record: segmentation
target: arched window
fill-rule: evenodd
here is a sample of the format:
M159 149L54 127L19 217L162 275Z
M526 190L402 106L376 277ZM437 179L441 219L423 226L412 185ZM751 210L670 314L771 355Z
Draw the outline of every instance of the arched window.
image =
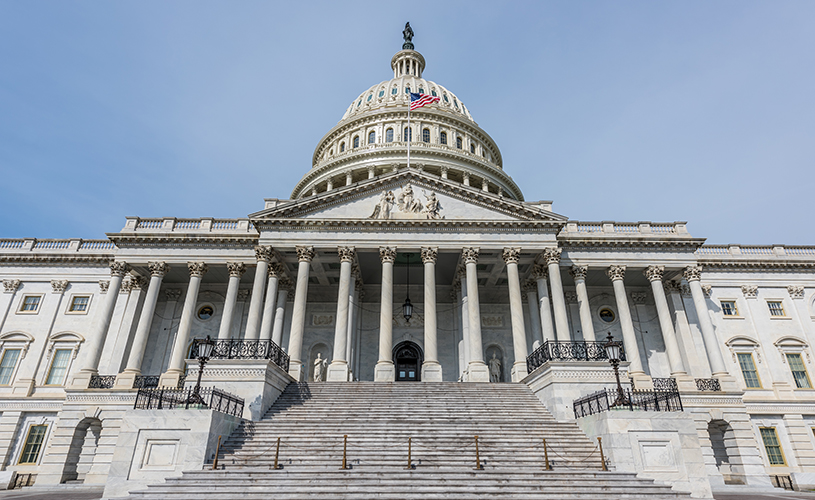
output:
M359 136L355 136L353 139L353 148L355 148L359 147Z
M459 137L457 137L456 140L456 146L458 149L462 149L462 139Z
M440 143L446 145L447 143L447 133L445 132L441 132L440 135Z
M396 95L398 92L398 90L395 86L392 90L392 95Z
M453 101L456 108L458 109L458 103L456 98L454 98Z
M371 144L375 143L376 139L376 133L375 131L371 131L369 134L368 139L368 143Z
M418 93L422 94L423 92L424 94L424 91L422 87L419 87Z
M430 130L426 128L422 130L422 141L426 143L429 143L430 141Z
M370 102L372 98L373 94L370 94L367 99L367 102Z
M358 102L357 107L359 107L361 105L362 101L361 97L360 100Z
M437 96L437 94L435 90L432 90L431 93L432 96Z
M443 94L443 98L444 102L448 103L449 102L447 94Z
M475 154L475 146L472 142L470 145L470 152L473 154Z
M409 127L405 127L403 137L403 141L406 142L412 142L412 131Z
M410 94L411 90L410 86L406 86L405 88L405 92L406 94Z
M392 128L390 128L386 130L386 142L393 142L394 138L394 132Z
M344 152L345 150L345 143L343 142L340 143L340 147L339 151L341 152Z
M380 97L380 98L384 96L385 92L384 88L383 90L380 90L378 97Z

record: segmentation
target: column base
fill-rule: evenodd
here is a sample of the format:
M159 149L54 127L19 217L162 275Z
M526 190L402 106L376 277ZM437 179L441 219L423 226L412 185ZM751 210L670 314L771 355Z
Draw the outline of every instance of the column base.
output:
M158 387L177 388L181 380L181 378L184 374L183 370L173 369L169 369L160 376Z
M349 371L347 362L343 361L332 361L328 367L327 372L326 381L331 382L344 382L348 381Z
M442 366L436 361L427 361L422 364L421 375L421 380L424 382L440 382L443 380L442 375Z
M295 381L302 382L305 376L305 372L304 367L301 360L297 360L291 359L288 372L291 377L295 379Z
M97 370L82 369L75 375L70 384L67 388L74 389L88 389L90 384L91 377L98 374Z
M652 378L644 372L629 372L629 376L633 383L633 388L639 390L654 390L653 380Z
M31 395L35 386L35 379L20 379L15 382L12 388L12 395L17 396L27 397Z
M727 371L723 373L714 373L713 377L718 379L720 383L720 387L723 392L743 392L743 390L740 386L740 384L735 377L731 376Z
M680 373L672 373L671 376L676 380L678 388L680 392L697 391L695 380L694 378L689 376L685 371Z
M528 374L526 361L518 361L513 364L511 371L511 378L512 382L519 382L525 378Z
M395 369L394 365L392 361L379 361L375 367L375 375L374 380L377 382L391 382L395 381Z
M136 378L141 374L140 370L134 370L126 369L125 371L117 375L114 385L115 389L132 389L134 386Z
M482 361L470 361L468 368L468 373L467 382L483 382L490 383L489 369L487 365Z

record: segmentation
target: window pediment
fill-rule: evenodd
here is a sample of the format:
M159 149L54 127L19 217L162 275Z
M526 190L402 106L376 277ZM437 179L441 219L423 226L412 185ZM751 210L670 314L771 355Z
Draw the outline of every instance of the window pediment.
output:
M20 359L24 359L28 351L30 344L34 342L34 337L26 333L17 331L19 332L8 332L0 335L0 352L5 348L21 348Z

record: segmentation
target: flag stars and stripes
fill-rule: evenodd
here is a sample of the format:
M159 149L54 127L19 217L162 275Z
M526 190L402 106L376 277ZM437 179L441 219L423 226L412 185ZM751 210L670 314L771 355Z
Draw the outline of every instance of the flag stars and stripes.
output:
M418 93L410 93L410 110L414 110L422 107L428 104L441 101L439 97L426 94Z

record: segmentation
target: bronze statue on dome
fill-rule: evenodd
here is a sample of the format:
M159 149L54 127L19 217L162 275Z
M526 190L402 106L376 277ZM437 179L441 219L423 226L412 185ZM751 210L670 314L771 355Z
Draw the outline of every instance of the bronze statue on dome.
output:
M407 22L403 31L404 44L403 45L403 50L414 50L414 45L412 44L412 40L414 33L411 27L409 22Z

